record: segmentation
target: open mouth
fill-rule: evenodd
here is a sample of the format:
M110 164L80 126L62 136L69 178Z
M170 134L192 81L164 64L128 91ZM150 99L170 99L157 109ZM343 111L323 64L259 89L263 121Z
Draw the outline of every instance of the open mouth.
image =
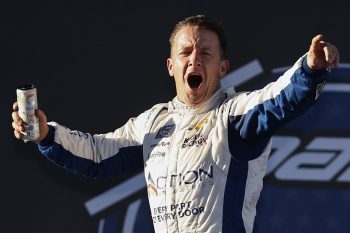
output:
M190 88L193 89L197 89L199 87L203 80L201 76L197 74L192 74L194 75L189 75L188 79L187 80L188 83Z

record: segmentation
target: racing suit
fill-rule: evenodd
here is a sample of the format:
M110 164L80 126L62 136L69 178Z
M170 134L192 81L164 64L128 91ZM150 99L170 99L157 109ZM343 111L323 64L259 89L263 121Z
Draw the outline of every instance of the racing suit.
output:
M39 145L39 150L49 159L58 165L80 174L97 178L119 175L144 169L145 179L147 183L148 195L155 232L159 233L190 232L207 233L228 232L233 233L254 232L254 220L256 213L256 206L263 184L263 180L271 147L271 135L278 129L305 111L315 103L328 75L326 70L312 70L308 67L304 56L290 69L275 82L269 84L262 89L253 92L235 93L232 88L217 91L208 101L198 108L193 108L182 103L175 98L167 104L158 104L135 118L131 118L124 126L110 133L93 135L70 130L54 122L49 122L49 134Z

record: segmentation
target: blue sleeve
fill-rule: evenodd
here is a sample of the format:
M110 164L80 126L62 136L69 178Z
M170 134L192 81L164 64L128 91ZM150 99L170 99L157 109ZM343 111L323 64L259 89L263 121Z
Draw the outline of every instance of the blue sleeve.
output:
M240 153L243 155L238 156L238 160L243 158L254 159L263 151L274 132L305 112L315 104L329 76L328 70L313 70L308 67L305 57L302 57L293 67L286 72L275 82L269 84L262 89L248 93L243 93L231 100L231 106L228 125L229 131L229 143L231 153L238 149L248 153Z
M92 135L76 131L72 131L55 123L50 123L49 128L49 132L46 138L38 144L39 151L51 161L57 165L80 175L96 178L104 178L138 172L142 170L144 165L143 160L143 147L137 135L135 123L133 118L126 125L112 133L97 135Z

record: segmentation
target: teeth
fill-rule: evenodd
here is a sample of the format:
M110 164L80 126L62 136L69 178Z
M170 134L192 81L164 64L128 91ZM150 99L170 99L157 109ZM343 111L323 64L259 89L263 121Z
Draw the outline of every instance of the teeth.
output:
M194 75L200 76L200 74L198 73L191 73L187 76L196 76Z

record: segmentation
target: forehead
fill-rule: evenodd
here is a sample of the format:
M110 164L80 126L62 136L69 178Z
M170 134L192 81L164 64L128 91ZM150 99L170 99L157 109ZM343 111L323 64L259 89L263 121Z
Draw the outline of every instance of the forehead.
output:
M194 26L185 26L179 30L176 34L175 38L174 39L174 47L182 47L195 46L215 48L219 48L219 40L217 34L213 31L202 27Z

